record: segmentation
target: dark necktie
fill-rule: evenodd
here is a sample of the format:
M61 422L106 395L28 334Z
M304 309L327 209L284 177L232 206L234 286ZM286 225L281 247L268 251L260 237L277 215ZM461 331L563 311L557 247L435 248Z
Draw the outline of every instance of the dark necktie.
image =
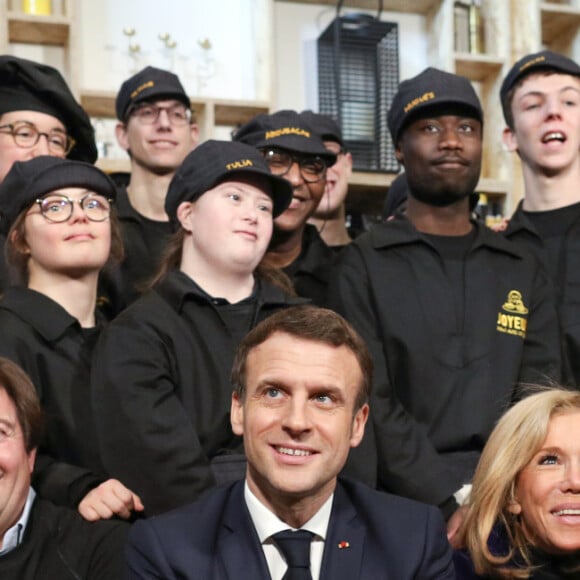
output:
M272 538L284 555L288 566L288 569L282 580L312 580L310 569L310 545L314 534L305 530L298 530L296 531L286 530L273 535Z

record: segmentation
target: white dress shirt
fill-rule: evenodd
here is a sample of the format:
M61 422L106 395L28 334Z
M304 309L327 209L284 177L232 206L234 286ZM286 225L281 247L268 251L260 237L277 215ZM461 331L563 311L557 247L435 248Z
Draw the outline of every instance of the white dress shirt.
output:
M35 491L30 487L26 501L21 515L18 521L4 533L0 547L0 556L4 555L18 547L22 541L28 522L32 505L36 496Z
M289 529L296 530L281 520L264 505L252 492L245 482L244 497L252 520L257 532L265 556L272 580L281 580L288 569L283 555L272 539L273 534ZM319 580L325 541L332 507L333 493L313 517L300 528L315 534L311 543L310 564L312 579Z

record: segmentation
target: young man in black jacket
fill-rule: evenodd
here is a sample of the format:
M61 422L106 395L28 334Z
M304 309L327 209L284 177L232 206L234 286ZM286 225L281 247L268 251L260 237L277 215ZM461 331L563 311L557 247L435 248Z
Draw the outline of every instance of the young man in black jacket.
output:
M483 113L478 99L468 79L431 68L401 84L387 118L399 161L405 166L409 193L406 211L358 238L343 252L331 288L334 306L349 319L369 343L375 364L375 393L370 407L376 435L379 486L399 494L439 505L449 518L463 498L482 449L496 420L513 399L519 396L518 383L558 378L560 365L555 312L546 278L535 262L514 245L470 219L469 199L478 182L481 162Z
M555 288L563 350L563 369L566 382L580 387L580 302L579 298L580 280L577 266L580 252L580 65L565 56L549 51L542 51L524 57L513 66L502 84L500 96L507 126L504 130L504 143L510 151L517 153L521 161L525 188L524 196L511 219L505 234L510 240L535 253L551 278Z

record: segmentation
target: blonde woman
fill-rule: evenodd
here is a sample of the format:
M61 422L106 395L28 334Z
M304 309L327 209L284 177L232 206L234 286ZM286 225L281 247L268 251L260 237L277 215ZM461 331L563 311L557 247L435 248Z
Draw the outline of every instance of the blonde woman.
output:
M486 444L473 480L473 487L466 517L459 533L466 550L455 552L457 579L485 578L580 579L580 393L557 388L535 393L518 402L501 418Z

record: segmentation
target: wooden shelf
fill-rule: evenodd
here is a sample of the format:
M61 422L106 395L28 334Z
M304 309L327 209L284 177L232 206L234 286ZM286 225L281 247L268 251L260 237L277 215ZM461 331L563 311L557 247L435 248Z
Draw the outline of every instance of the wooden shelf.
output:
M472 81L481 82L500 73L504 64L504 59L482 54L460 53L454 53L455 72L460 75L468 78Z
M211 99L196 98L191 99L192 106L199 119L210 112L213 116L213 124L222 126L234 126L245 123L259 113L265 113L269 112L269 106L266 102L237 100ZM116 118L115 105L116 94L108 91L82 90L80 97L81 104L90 116L95 117Z
M106 158L104 159L98 159L95 165L99 168L106 173L131 173L131 166L129 158L123 159L110 159Z
M29 15L17 12L9 12L7 17L8 31L8 41L16 43L34 44L56 46L66 46L69 41L71 23L69 18L58 16L45 16Z
M116 118L115 107L115 101L116 95L108 91L82 90L80 97L80 104L91 117L99 117Z
M481 178L478 183L475 191L495 198L499 197L503 198L507 196L509 189L509 185L507 182L495 179L485 178Z
M407 13L427 14L436 6L440 4L442 0L385 0L383 3L383 11L389 11ZM377 0L345 0L343 4L343 8L356 8L376 11L378 8L378 4ZM286 1L304 4L308 4L327 5L336 8L337 3L336 0L276 0L279 1Z
M268 113L270 109L269 104L265 102L244 101L236 100L211 100L210 103L213 104L215 117L215 125L234 126L243 124L247 122L257 115L263 113Z
M549 46L559 42L563 36L567 36L575 33L580 25L580 11L578 8L568 5L543 2L540 4L541 20L541 27L542 43Z

